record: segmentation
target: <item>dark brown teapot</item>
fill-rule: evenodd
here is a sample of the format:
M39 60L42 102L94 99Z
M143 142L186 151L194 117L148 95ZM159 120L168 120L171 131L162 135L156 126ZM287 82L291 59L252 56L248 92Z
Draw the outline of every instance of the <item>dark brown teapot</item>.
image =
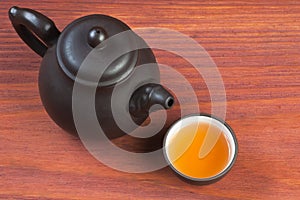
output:
M113 53L114 49L125 46L134 46L137 41L144 42L137 34L135 38L127 38L111 45L104 42L114 36L125 31L131 30L126 24L110 16L96 14L83 17L76 20L70 24L61 32L56 28L54 23L47 17L33 10L25 8L13 7L9 11L9 17L13 26L18 34L28 46L43 58L40 69L39 76L39 89L42 102L47 112L54 121L61 127L68 132L73 134L77 134L72 111L72 97L73 87L80 67L90 52L99 47L97 58L99 60L105 60L105 56ZM149 115L149 110L152 106L157 104L168 110L174 104L174 99L170 93L159 84L159 69L152 51L145 43L147 48L133 50L121 55L106 67L100 79L98 80L95 97L95 109L99 123L106 135L110 138L115 138L125 134L123 130L115 122L111 105L112 97L124 100L124 90L127 95L125 99L127 102L123 104L119 103L117 109L126 110L129 114L128 123L133 121L138 125L142 124ZM136 72L136 69L145 64L151 64L142 75ZM113 90L117 84L123 96ZM89 80L89 76L93 76L93 74L88 74L82 75L83 79ZM96 67L102 68L105 67L100 64ZM89 88L89 83L84 86ZM84 80L81 84L85 84Z

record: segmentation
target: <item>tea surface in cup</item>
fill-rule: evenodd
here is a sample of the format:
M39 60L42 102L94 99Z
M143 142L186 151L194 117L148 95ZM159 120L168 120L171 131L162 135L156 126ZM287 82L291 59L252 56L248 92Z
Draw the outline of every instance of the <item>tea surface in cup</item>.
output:
M200 179L204 179L213 177L223 172L229 165L233 159L235 149L235 145L231 134L224 124L215 119L204 116L193 116L181 120L170 129L165 141L165 151L167 159L173 168L182 175L193 178Z

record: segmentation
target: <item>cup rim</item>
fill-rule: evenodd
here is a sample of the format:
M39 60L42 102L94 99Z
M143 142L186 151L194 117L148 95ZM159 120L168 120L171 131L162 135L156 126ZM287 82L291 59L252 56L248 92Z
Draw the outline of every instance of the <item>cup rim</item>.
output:
M164 137L163 144L163 153L166 161L168 165L174 172L185 180L194 182L203 183L210 183L220 179L221 178L227 174L231 169L236 161L238 152L238 144L236 136L232 128L223 120L213 115L205 113L200 113L198 114L193 114L187 115L179 119L172 124L169 128L167 132ZM188 118L192 117L196 117L199 116L207 117L222 123L227 130L228 130L232 137L235 149L233 153L233 157L230 163L219 173L213 176L205 178L197 178L188 176L177 170L171 162L167 154L166 141L170 132L174 127L177 124L181 121Z

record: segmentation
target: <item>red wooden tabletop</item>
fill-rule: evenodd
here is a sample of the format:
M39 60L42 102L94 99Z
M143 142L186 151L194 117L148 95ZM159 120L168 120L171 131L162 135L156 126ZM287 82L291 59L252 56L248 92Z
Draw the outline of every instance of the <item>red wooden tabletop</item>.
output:
M300 193L300 53L300 1L295 1L198 1L135 1L131 0L106 2L96 1L71 0L61 1L56 0L22 1L0 1L0 185L0 199L187 199L299 199ZM35 9L51 18L60 30L78 17L94 13L106 14L120 19L133 28L152 27L161 27L176 30L194 39L205 48L215 62L222 76L227 95L227 107L226 120L235 131L239 144L238 158L232 170L219 182L205 186L190 185L182 181L167 167L151 173L137 174L126 173L111 169L92 157L84 147L79 139L64 132L47 115L40 101L38 89L38 74L41 58L28 48L17 35L12 27L7 15L8 9L14 5ZM208 90L201 76L195 72L192 66L183 59L167 52L155 50L157 61L172 67L186 77L193 87L198 97L198 104L202 112L211 113L211 105ZM145 151L158 148L161 143L161 136L157 136L155 140L143 142L125 137L114 140L115 144L132 151ZM177 104L169 112L168 125L172 124L178 117L180 108ZM163 83L181 84L178 80L166 75L162 70ZM193 108L192 104L187 96L182 107ZM179 95L185 95L184 90Z

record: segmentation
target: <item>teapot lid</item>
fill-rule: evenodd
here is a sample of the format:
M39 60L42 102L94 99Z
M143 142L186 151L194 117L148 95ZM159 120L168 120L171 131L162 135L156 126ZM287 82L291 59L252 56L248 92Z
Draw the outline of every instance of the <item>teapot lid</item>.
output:
M109 16L96 14L98 15L91 15L80 18L68 25L61 34L57 43L57 57L59 65L66 75L73 80L75 80L78 71L82 63L89 53L104 40L114 35L131 29L126 24L115 18ZM133 70L136 64L138 57L138 51L136 50L122 55L111 63L106 69L102 75L98 84L100 86L106 86L115 84L128 76ZM133 38L126 38L126 40L122 42L122 45L126 45L131 49L135 49ZM105 51L105 46L97 55L97 59L101 59L101 56L105 56L105 53L101 53L101 51ZM93 74L86 73L84 76L86 80L96 80L94 79L90 79Z

